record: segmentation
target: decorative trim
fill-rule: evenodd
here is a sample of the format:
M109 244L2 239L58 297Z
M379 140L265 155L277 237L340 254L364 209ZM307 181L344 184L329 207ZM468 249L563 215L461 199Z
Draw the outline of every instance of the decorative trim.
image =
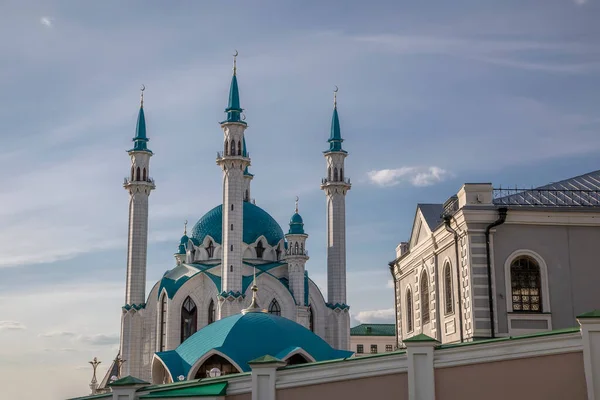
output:
M350 306L344 303L336 303L334 304L330 303L326 303L326 306L331 309L334 310L338 309L343 310L349 310Z
M146 308L146 303L142 303L140 304L127 304L122 307L122 309L128 311L132 309L138 311Z
M206 353L201 357L192 365L187 375L187 380L193 380L198 370L203 363L210 357L215 354L220 356L224 358L231 363L234 367L238 369L239 372L245 372L237 363L225 354L215 349L212 349Z

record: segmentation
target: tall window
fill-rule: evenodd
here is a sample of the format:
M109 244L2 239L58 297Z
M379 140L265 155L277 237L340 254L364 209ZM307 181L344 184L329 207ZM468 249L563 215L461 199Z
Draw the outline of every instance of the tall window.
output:
M166 351L166 337L167 331L166 327L167 311L167 303L166 294L163 294L161 301L160 310L159 334L159 351Z
M294 246L294 253L292 254L299 254L299 245L297 241Z
M357 354L361 354L364 353L364 348L363 344L357 344Z
M194 334L197 330L197 309L195 304L193 300L188 296L185 300L182 306L181 315L181 343Z
M412 294L410 288L408 288L406 292L406 310L407 328L407 332L412 332L413 330L413 305Z
M214 301L215 300L211 299L208 309L208 324L215 322L215 308Z
M281 309L279 304L276 299L273 299L269 306L268 312L275 315L280 316L281 314Z
M263 256L264 248L261 240L257 244L256 249L255 247L256 251L257 258L262 258Z
M235 155L235 142L233 139L230 144L231 144L231 148L230 153L231 155Z
M332 174L331 167L329 167L328 170L328 181L331 181L332 179Z
M147 181L147 177L146 170L144 167L143 172L143 181Z
M276 259L279 260L281 255L281 251L280 246L279 244L276 249Z
M340 181L343 181L344 180L343 169L344 168L340 168Z
M136 172L136 181L139 181L140 179L140 173L141 175L140 169L141 168L137 167Z
M209 243L207 247L206 248L208 255L209 258L212 258L214 254L214 250L215 248L212 241L209 241Z
M540 268L536 261L530 257L524 256L516 259L512 262L510 267L511 277L512 297L513 311L518 312L531 312L542 313L541 288L541 281Z
M451 267L450 263L447 263L444 268L444 287L445 309L445 313L448 314L453 312L453 291L452 284Z
M314 332L314 315L313 311L312 306L309 306L309 327L310 331Z
M238 141L238 155L241 155L242 148L241 143L241 141Z
M430 322L429 298L428 277L427 272L424 270L421 276L420 286L421 306L421 315L422 325Z
M227 155L228 151L228 140L225 140L224 145L224 155Z
M337 168L338 167L334 168L334 173L333 180L337 182L338 180L338 172Z

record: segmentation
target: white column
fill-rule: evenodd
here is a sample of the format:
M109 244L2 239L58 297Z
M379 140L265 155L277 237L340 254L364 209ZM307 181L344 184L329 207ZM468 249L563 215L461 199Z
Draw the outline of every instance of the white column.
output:
M277 369L288 364L274 357L268 356L264 356L260 358L247 363L251 366L252 386L252 400L276 400L276 375Z
M583 343L584 368L588 395L588 400L600 400L600 310L596 310L591 312L580 315L577 318L581 328L582 339Z
M435 400L435 395L434 357L434 348L439 342L423 334L420 334L404 341L407 348L408 368L409 400Z

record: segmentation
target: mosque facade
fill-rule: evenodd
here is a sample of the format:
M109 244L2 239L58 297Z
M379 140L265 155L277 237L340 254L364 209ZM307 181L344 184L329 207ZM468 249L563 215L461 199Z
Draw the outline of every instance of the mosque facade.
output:
M125 304L122 308L120 352L119 376L131 375L146 380L152 380L152 367L156 353L165 354L178 348L199 330L219 320L239 314L251 304L251 286L254 278L260 288L257 300L269 314L290 320L313 332L334 349L348 350L350 345L350 319L346 296L345 197L351 187L350 180L344 176L346 152L343 147L336 101L334 105L328 149L324 151L326 177L319 183L326 196L327 218L327 300L308 275L306 264L309 259L303 220L298 211L298 201L286 234L271 215L251 200L251 184L254 176L249 170L251 159L246 147L245 132L248 127L240 103L235 59L225 119L220 123L223 134L223 148L217 155L216 163L223 173L223 201L199 219L190 232L186 229L178 244L174 266L154 285L149 294L145 294L147 251L149 196L156 186L151 176L150 161L153 153L149 148L142 96L133 148L128 151L131 161L131 170L123 185L129 194L129 221ZM112 365L102 385L109 382L116 366Z

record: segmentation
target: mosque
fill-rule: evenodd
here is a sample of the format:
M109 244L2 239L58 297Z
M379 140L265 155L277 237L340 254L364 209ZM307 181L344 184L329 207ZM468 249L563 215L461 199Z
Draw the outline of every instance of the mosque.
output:
M149 195L155 187L150 168L151 157L144 113L143 88L133 148L128 151L131 161L131 170L123 185L129 193L129 221L125 304L122 308L120 352L98 389L106 387L115 376L131 376L158 383L164 383L201 377L216 366L223 374L247 371L249 359L269 353L290 363L318 361L349 356L349 309L346 299L345 196L352 186L344 175L344 161L348 154L343 148L335 94L328 150L324 150L326 177L319 183L326 196L327 214L327 301L307 273L307 235L298 208L298 200L286 234L271 215L251 200L251 184L254 176L249 170L251 159L246 147L245 132L248 127L241 107L236 70L236 51L225 119L220 124L223 134L223 149L217 153L216 163L223 172L223 202L202 216L188 234L187 228L178 244L174 267L165 273L145 297ZM250 346L270 347L245 354L240 339ZM241 312L260 308L257 303L265 307L264 312Z

